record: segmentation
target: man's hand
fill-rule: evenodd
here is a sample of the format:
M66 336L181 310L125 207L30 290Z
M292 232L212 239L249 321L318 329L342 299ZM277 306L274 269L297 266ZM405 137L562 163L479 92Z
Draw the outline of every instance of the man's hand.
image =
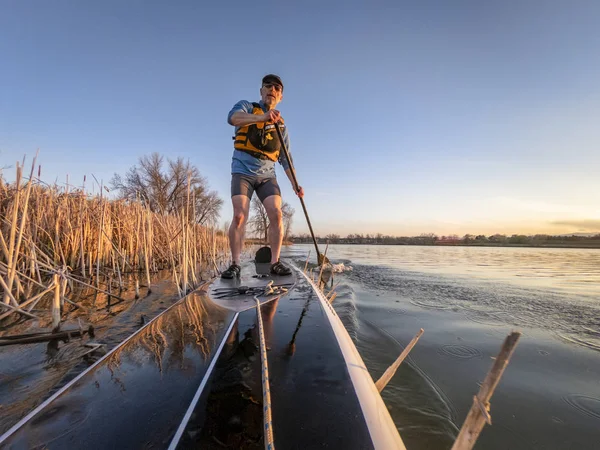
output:
M303 198L304 194L304 191L302 187L300 186L298 186L298 189L296 193L299 196L297 197Z
M266 113L262 115L262 122L267 122L276 123L280 121L281 120L281 116L279 111L277 110L271 110L266 112Z

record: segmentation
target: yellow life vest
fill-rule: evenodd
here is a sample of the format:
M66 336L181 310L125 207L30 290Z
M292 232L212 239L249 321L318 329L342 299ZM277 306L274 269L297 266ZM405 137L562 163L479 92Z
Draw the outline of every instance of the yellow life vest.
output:
M234 137L234 148L241 151L248 153L259 159L277 161L281 150L281 144L274 124L261 122L245 126L239 128ZM252 114L261 115L265 113L258 103L253 103L253 109ZM280 127L284 127L282 118Z

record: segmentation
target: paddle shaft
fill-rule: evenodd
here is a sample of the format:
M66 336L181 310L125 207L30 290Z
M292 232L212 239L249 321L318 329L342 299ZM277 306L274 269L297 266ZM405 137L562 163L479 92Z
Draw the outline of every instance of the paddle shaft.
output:
M299 186L294 168L286 145L284 140L278 123L275 123L275 127L286 159L288 163L292 177L295 191L298 192ZM314 233L309 217L303 198L299 197L306 219L317 254L317 261L319 262L321 256Z

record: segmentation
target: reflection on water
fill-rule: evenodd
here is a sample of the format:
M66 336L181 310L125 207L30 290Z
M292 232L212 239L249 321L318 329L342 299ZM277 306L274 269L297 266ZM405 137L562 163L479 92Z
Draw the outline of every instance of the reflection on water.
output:
M191 294L180 304L174 307L170 313L161 315L127 343L119 348L110 356L108 364L113 370L120 365L123 353L127 354L128 361L143 365L149 358L154 361L160 372L163 370L163 363L183 365L186 348L198 352L206 360L215 344L216 332L220 324L228 314L227 310L219 307L211 302L201 302L196 294Z
M10 439L15 448L31 448L51 445L47 448L72 448L72 443L77 442L79 448L124 448L161 447L166 436L171 436L186 411L189 402L201 381L218 344L226 337L225 332L233 317L233 313L212 303L203 293L193 293L172 307L125 343L62 394Z

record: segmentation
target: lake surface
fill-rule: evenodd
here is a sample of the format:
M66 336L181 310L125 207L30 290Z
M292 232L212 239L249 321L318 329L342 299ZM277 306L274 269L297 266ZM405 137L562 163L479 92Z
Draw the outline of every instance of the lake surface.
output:
M329 247L327 255L332 261L353 268L335 276L337 296L333 304L354 340L367 366L376 380L421 327L425 333L382 394L408 449L449 449L483 380L508 333L516 329L523 333L512 359L491 401L492 426L485 427L475 448L483 449L600 449L600 249L561 249L474 247L334 245ZM309 245L293 245L283 252L302 267L310 249L314 263L314 248Z

